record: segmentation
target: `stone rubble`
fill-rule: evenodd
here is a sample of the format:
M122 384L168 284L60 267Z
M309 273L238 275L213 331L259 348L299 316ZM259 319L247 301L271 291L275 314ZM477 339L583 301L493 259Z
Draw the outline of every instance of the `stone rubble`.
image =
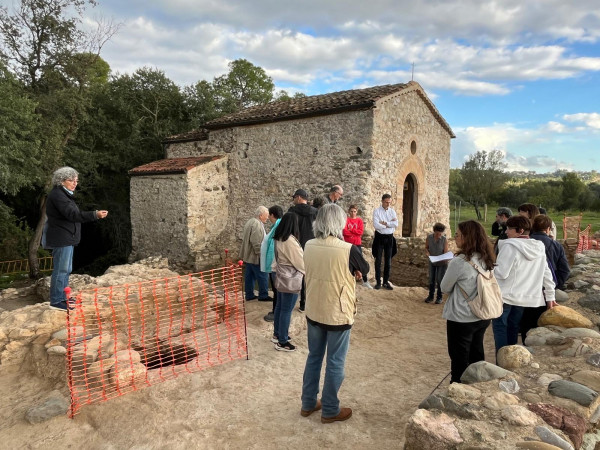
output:
M582 255L576 254L571 278L567 284L569 300L542 315L536 328L530 330L525 341L526 346L518 345L505 347L498 354L498 366L484 361L470 365L461 378L462 383L440 388L421 403L406 427L405 449L445 448L450 449L571 449L595 450L600 448L600 352L600 318L597 314L600 310L600 251L587 251ZM436 422L443 416L443 424L451 424L458 432L459 437L445 438L443 446L432 444L441 424ZM433 423L429 425L421 425L425 418Z

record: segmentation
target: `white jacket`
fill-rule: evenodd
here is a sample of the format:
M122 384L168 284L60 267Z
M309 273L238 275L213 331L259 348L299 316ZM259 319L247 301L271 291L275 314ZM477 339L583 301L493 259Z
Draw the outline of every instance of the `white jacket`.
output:
M497 265L494 272L501 290L504 303L517 306L530 307L544 306L548 302L555 300L555 284L550 270L547 263L544 244L540 241L532 239L516 238L510 238L498 241L499 253L497 259Z

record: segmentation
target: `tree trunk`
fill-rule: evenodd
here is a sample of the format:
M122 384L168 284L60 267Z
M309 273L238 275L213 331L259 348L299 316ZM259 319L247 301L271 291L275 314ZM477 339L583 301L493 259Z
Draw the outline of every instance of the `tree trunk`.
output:
M482 219L481 214L478 203L475 203L474 206L475 212L477 216L477 219L480 220Z
M43 195L40 200L40 218L37 224L33 235L28 244L29 275L30 279L37 279L41 278L37 254L41 239L44 224L46 217L45 211L47 196Z

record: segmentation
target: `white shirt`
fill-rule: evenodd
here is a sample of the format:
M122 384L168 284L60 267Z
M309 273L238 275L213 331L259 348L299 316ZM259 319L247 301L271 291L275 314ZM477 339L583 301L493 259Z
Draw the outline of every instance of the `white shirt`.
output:
M397 215L393 208L390 207L386 210L381 206L374 210L373 217L373 222L375 230L381 234L393 234L398 225ZM380 223L381 221L386 222L387 226Z

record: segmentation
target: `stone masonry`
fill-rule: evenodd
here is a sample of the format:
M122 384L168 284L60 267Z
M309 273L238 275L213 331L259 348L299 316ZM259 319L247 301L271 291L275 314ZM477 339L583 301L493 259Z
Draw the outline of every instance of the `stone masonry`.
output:
M341 183L345 192L340 205L345 208L355 202L366 224L364 240L368 244L373 233L371 212L379 206L382 193L390 193L400 221L396 236L401 237L405 179L410 176L414 182L412 237L424 237L437 221L449 225L448 186L451 130L417 83L401 84L327 94L251 108L206 124L206 129L171 137L165 141L167 164L180 159L225 155L227 181L217 183L227 187L224 197L211 208L203 208L193 200L197 192L213 189L209 180L216 165L203 164L185 174L157 176L143 173L145 165L132 170L132 194L133 260L151 255L164 255L175 261L193 263L197 269L209 268L228 247L236 257L244 223L252 216L257 206L281 205L285 212L291 203L291 195L298 188L305 188L311 197L324 196L332 185ZM173 193L151 199L152 191L162 184ZM207 225L216 215L221 217L215 226L195 226L200 222ZM178 209L171 220L164 217L174 208ZM166 249L164 239L170 240L170 249ZM151 215L140 212L152 209ZM186 233L185 227L196 231ZM177 201L178 206L166 204Z

